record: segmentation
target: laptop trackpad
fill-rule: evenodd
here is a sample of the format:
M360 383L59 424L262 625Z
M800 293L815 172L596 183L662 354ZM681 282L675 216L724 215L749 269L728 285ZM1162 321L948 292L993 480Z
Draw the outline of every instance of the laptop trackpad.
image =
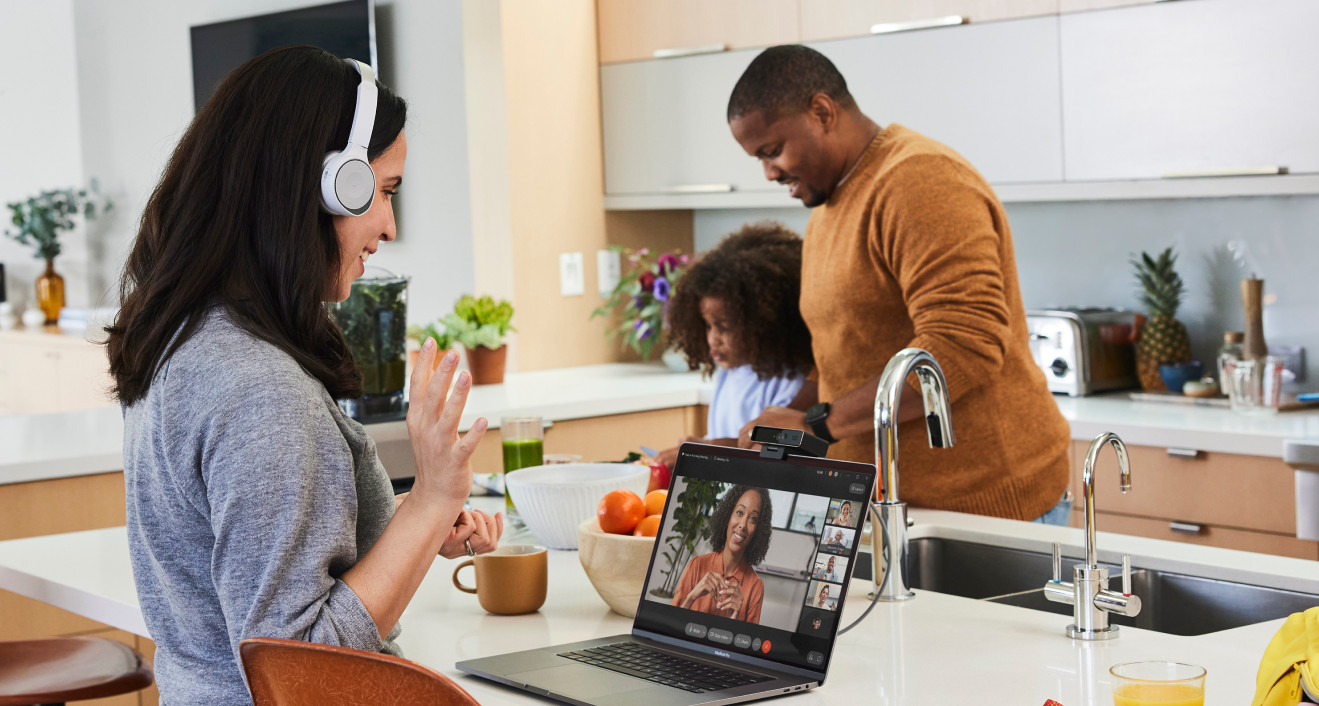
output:
M637 678L619 674L603 668L576 664L553 667L505 675L505 678L544 689L556 694L570 695L574 698L585 699L608 695L619 695L624 692L644 688L652 688L654 685Z

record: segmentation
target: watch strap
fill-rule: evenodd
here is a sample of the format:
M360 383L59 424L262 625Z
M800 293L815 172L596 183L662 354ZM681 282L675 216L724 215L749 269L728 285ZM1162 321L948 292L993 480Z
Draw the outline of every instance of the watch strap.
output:
M806 412L805 421L812 431L813 435L831 444L836 443L837 439L830 434L827 423L828 417L831 411L831 405L827 402L822 402L810 407Z

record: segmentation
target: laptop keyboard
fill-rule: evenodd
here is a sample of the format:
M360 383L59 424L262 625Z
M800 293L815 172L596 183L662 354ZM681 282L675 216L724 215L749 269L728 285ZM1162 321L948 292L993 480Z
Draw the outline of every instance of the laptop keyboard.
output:
M572 652L560 653L559 656L640 678L656 683L681 689L694 693L713 691L769 681L769 677L720 668L706 663L687 659L665 652L634 643L625 642Z

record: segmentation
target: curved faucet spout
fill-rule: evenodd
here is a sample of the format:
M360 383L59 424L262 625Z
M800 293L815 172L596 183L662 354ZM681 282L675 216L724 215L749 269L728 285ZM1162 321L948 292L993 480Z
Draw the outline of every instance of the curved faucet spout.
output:
M955 440L951 419L951 411L946 380L938 363L928 351L915 347L902 350L890 360L880 378L875 399L874 414L876 465L883 478L884 504L900 503L898 479L898 431L897 418L902 391L907 376L914 371L919 380L926 417L928 435L931 448L947 448L954 445Z
M1105 445L1111 443L1116 453L1120 474L1120 491L1127 494L1131 487L1131 475L1127 450L1123 441L1113 432L1104 432L1095 438L1090 445L1085 460L1082 479L1084 487L1086 538L1086 558L1087 566L1093 568L1097 567L1095 529L1094 465L1100 452Z

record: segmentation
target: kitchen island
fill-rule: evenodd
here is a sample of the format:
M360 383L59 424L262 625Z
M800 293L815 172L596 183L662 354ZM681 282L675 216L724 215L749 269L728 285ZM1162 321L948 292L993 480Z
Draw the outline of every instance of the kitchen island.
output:
M824 688L787 697L802 704L873 703L889 705L1016 704L1036 706L1051 698L1066 706L1111 705L1109 665L1148 658L1194 662L1208 669L1206 705L1249 704L1261 655L1282 619L1188 638L1126 627L1116 640L1094 644L1067 639L1062 633L1068 617L1017 607L919 590L914 600L878 605L860 626L838 639ZM404 616L400 644L407 657L453 677L483 704L545 703L542 699L458 673L453 664L464 659L627 632L631 621L611 612L591 588L574 551L550 551L548 600L540 612L522 616L496 616L483 613L474 597L454 590L449 578L458 561L437 560ZM139 635L146 635L133 586L124 528L117 528L0 542L0 586ZM1211 548L1193 547L1099 532L1100 561L1113 561L1126 551L1138 565L1197 572L1228 580L1281 582L1292 589L1319 593L1319 563ZM1059 540L1069 557L1081 554L1082 531L936 511L916 510L912 539L935 537L1034 550ZM869 581L853 581L842 624L850 622L864 610ZM1146 597L1145 610L1155 610L1158 597ZM509 535L504 542L526 541L527 535Z

